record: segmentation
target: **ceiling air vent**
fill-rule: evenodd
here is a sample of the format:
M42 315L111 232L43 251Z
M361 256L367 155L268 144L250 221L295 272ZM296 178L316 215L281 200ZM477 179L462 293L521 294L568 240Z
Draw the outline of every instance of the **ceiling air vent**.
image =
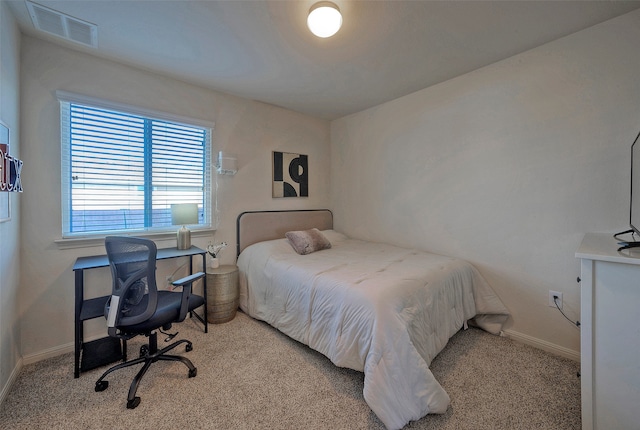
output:
M97 25L74 18L54 10L29 1L25 1L35 28L40 30L77 43L92 47L97 47Z

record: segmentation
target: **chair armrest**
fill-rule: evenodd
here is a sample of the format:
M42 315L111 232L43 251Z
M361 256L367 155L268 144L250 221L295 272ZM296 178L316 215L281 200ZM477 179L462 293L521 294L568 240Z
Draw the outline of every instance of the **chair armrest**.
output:
M172 286L179 286L183 287L181 300L180 313L178 318L178 322L182 322L186 317L186 316L189 311L189 299L191 295L192 287L192 283L204 277L206 273L202 272L198 272L196 273L172 282Z
M190 284L201 278L205 276L205 272L198 272L194 274L193 274L172 282L173 287L174 286L183 286L187 284Z

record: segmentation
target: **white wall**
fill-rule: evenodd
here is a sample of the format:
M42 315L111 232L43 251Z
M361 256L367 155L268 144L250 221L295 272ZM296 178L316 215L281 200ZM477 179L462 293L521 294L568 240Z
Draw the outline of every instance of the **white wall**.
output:
M20 367L20 333L18 303L20 252L19 232L20 224L20 202L23 196L16 193L9 193L12 218L7 222L0 223L0 402L3 398L12 379L16 377ZM19 51L20 35L15 21L5 2L0 2L0 118L10 129L10 154L19 158L21 157L19 109Z
M67 49L24 35L22 46L22 95L24 186L22 221L22 264L21 301L22 352L28 362L71 349L73 338L74 279L72 267L77 256L105 253L102 246L61 250L53 241L61 237L61 202L59 107L54 91L64 90L178 115L215 122L213 137L214 149L237 153L240 170L234 177L223 176L219 178L219 206L222 216L215 240L229 242L230 246L222 255L222 264L235 262L235 219L244 210L275 209L298 209L327 207L329 200L329 182L325 173L329 171L329 123L272 106L223 94ZM310 189L308 198L271 199L272 162L271 155L273 150L309 154ZM107 268L90 271L86 277L90 295L101 295L110 292L110 276ZM89 337L104 334L104 322L99 319L84 325ZM182 263L165 261L158 270L170 273ZM204 248L212 237L194 238L193 243ZM175 239L158 245L175 247Z
M26 192L16 199L13 223L0 225L2 235L0 347L2 384L19 356L18 347L28 361L71 349L73 336L73 263L78 256L103 253L101 246L62 250L53 241L60 238L60 158L58 105L53 92L59 89L215 122L214 147L239 154L240 172L234 177L220 177L219 198L222 217L216 239L235 243L235 218L243 210L332 207L338 229L355 236L417 247L472 260L494 287L514 315L507 329L577 353L579 332L546 304L549 289L563 292L567 314L579 317L578 264L573 255L584 231L625 229L628 215L629 147L639 128L640 55L635 46L640 37L640 12L635 12L485 68L332 123L330 144L328 123L279 108L226 95L63 48L26 36L21 39L21 144L12 144L12 150L24 160L23 183ZM310 155L310 197L306 199L271 199L271 155L273 149ZM18 65L14 63L20 36L2 6L2 118L17 130ZM106 269L88 275L92 295L102 293L111 283ZM89 336L101 334L104 327L97 321L88 328ZM234 250L223 253L223 264L234 261ZM18 213L21 225L22 254L18 254ZM196 238L193 242L204 247L211 238ZM15 311L18 291L21 307ZM17 289L19 257L21 278Z
M586 231L619 231L627 228L630 171L629 149L640 128L640 11L636 11L484 68L368 110L333 122L331 128L332 205L338 230L357 237L396 243L468 259L477 266L501 297L513 315L506 327L512 334L577 358L579 349L579 330L548 305L548 290L564 293L564 309L571 318L579 319L579 264L573 255Z

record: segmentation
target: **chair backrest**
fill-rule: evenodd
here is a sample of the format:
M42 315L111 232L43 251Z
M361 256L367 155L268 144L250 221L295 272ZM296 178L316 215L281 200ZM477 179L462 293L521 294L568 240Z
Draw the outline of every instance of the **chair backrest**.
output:
M109 335L116 336L118 331L116 327L120 328L146 321L155 313L158 297L155 274L157 250L155 243L151 240L133 237L107 236L105 240L105 246L110 265L112 276L112 296L105 309Z

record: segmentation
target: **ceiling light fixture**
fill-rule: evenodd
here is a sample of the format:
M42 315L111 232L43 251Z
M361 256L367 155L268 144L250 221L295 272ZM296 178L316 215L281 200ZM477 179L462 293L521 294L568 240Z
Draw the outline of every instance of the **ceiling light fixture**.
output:
M310 8L308 17L307 24L311 32L318 37L325 38L332 36L339 30L342 24L342 17L337 5L329 1L321 1L316 3Z

